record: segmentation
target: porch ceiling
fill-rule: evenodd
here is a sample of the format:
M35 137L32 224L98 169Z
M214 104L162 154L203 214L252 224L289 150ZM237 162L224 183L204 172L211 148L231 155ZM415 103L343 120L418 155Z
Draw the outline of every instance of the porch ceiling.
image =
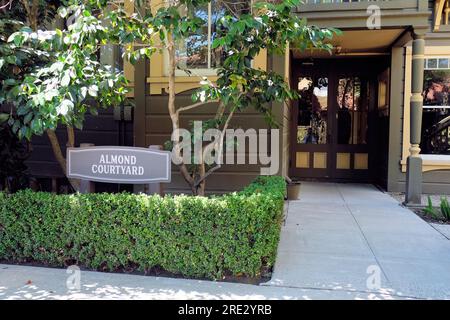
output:
M355 55L373 54L384 53L388 52L393 43L401 36L405 29L394 29L372 30L365 30L349 30L343 31L343 34L334 38L332 42L331 42L335 48L333 55L336 56ZM293 54L294 58L314 57L321 56L329 56L328 52L318 51L310 51L302 52L299 50L294 49Z

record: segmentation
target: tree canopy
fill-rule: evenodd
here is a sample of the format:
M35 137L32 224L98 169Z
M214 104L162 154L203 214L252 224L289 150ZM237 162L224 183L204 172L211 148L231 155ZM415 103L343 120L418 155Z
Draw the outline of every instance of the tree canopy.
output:
M233 115L251 106L263 114L270 124L276 125L272 116L271 102L297 98L297 94L285 81L283 75L253 67L252 61L265 48L269 54L282 54L289 45L300 50L313 49L330 50L332 46L328 42L338 30L309 26L306 20L293 13L293 9L300 4L300 0L286 0L270 2L246 2L230 0L216 0L224 4L212 48L220 48L226 56L216 70L218 78L213 82L206 77L199 79L200 87L193 95L193 105L176 109L175 104L175 70L179 68L176 58L177 43L199 32L209 22L195 9L208 4L211 0L170 0L156 8L147 7L140 1L135 2L135 14L128 14L121 3L107 0L69 0L57 11L61 18L74 17L74 23L65 28L47 31L34 29L29 26L14 25L18 30L3 40L1 50L8 53L0 57L0 71L4 77L0 91L0 102L6 102L12 105L10 123L15 133L28 139L33 135L47 133L50 137L59 124L72 128L82 128L85 112L96 114L99 107L108 107L122 103L128 90L128 84L122 72L109 65L100 64L98 57L100 47L109 44L120 45L124 50L124 57L133 63L144 57L151 58L155 52L167 52L169 61L168 79L169 83L168 108L174 130L179 129L179 114L204 103L219 102L216 116L208 121L203 129L214 128L226 130ZM203 186L205 178L209 175L204 164L192 171L181 161L180 170L194 193ZM21 65L21 57L25 60L38 59L39 63L24 70L21 77L15 77L14 68ZM0 28L8 26L9 21L1 20ZM174 141L174 148L180 142ZM210 168L211 172L218 168Z

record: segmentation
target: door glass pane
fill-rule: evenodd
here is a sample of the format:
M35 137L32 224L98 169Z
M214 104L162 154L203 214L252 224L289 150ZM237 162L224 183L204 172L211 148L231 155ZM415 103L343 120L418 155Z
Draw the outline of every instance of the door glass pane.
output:
M348 77L346 78L340 78L338 82L337 103L338 107L337 114L337 136L338 144L349 145L367 144L368 120L368 103L367 99L368 95L368 84L365 82L361 82L360 78L356 77Z
M304 78L300 78L298 84L298 89L301 96L298 103L299 110L297 124L297 143L302 144L327 144L327 127L328 105L328 78L324 77L310 78L312 77L306 77Z

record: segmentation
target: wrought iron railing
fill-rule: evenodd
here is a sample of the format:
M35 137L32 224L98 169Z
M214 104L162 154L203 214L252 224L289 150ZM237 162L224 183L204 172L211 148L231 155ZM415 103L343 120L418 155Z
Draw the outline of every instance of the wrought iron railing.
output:
M441 120L429 129L425 130L424 139L424 152L432 154L450 154L450 115Z

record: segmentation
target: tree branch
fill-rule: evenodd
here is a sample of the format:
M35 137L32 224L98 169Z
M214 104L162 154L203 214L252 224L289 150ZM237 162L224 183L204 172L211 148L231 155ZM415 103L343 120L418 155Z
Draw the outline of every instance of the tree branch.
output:
M179 116L179 113L193 109L197 107L211 103L216 103L220 101L217 98L216 100L212 100L203 102L194 103L194 104L183 107L180 108L176 111Z
M233 117L235 111L234 107L230 112L224 125L222 129L222 132L220 140L219 152L222 153L223 149L223 142L225 134L225 132L228 127L232 117ZM195 182L194 187L196 188L210 175L214 172L221 168L222 164L220 160L219 159L219 163L214 167L210 169ZM203 152L212 144L216 144L219 142L215 141L205 146L207 147L203 148ZM204 160L204 156L203 154L203 158Z
M11 9L12 4L13 0L10 0L9 2L4 5L0 6L0 10L3 9L4 9L9 6L9 9Z
M50 141L51 146L56 159L60 166L65 176L66 174L67 176L67 165L66 160L61 150L60 144L54 130L49 129L46 131L48 137ZM69 178L68 180L75 191L78 191L80 187L80 183L79 180Z
M73 127L69 126L67 126L67 131L68 139L67 146L73 148L75 145L75 136Z
M173 131L179 129L179 114L175 108L175 70L176 66L175 53L175 46L173 36L171 31L165 30L167 44L167 48L169 60L169 73L168 78L169 90L168 109L169 113L172 123L172 127ZM194 188L194 181L193 177L189 173L186 164L182 163L179 166L180 172L185 181L189 184L193 193L196 194L196 188ZM179 143L180 142L176 141L174 148L178 147Z

